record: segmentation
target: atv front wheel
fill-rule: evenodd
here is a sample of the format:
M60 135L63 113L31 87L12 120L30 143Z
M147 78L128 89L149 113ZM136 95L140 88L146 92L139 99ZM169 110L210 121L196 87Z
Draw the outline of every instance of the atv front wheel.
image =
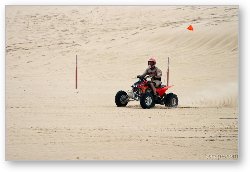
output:
M178 106L178 99L177 95L173 94L174 93L170 93L166 95L165 100L165 106L168 107L173 107L174 108Z
M140 104L143 109L150 109L150 108L155 106L154 98L152 94L150 93L145 93L144 95L143 93L140 99Z
M124 91L118 91L115 97L115 102L118 108L119 107L125 107L128 103L128 96L126 92Z

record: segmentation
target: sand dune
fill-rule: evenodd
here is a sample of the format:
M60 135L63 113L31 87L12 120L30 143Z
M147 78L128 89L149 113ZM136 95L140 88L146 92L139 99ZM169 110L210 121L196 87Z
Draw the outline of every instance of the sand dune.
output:
M23 159L213 159L209 155L223 154L228 156L237 154L238 128L238 6L232 6L84 6L6 6L6 13L6 158L10 160ZM170 84L175 85L170 91L176 93L179 98L179 108L172 110L159 105L149 111L140 109L138 102L131 102L127 108L116 108L114 102L114 96L118 90L128 90L136 80L135 76L142 73L147 65L147 59L154 55L157 60L157 65L163 72L163 82L166 82L167 57L170 57ZM78 90L75 90L75 58L78 54ZM194 28L193 32L186 29L191 23Z

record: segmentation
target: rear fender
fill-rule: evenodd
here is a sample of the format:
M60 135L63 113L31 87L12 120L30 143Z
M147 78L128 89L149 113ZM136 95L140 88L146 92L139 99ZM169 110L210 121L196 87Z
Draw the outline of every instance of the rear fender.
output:
M173 86L174 85L170 86L166 86L161 88L157 88L156 90L160 97L161 96L162 97L167 90Z

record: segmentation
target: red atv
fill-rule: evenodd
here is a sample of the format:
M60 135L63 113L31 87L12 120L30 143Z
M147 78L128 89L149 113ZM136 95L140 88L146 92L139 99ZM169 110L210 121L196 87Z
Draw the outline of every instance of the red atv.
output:
M166 107L177 107L178 105L178 98L176 94L170 93L166 94L165 92L170 88L173 86L160 85L160 86L156 88L157 96L157 98L154 97L152 90L149 85L149 81L146 79L150 76L146 76L145 78L136 77L140 79L139 80L131 86L132 90L127 92L123 91L118 91L115 97L115 102L118 107L123 107L127 105L129 101L134 101L132 100L140 101L140 104L143 109L148 109L155 106L155 104L159 104L164 105L164 103Z

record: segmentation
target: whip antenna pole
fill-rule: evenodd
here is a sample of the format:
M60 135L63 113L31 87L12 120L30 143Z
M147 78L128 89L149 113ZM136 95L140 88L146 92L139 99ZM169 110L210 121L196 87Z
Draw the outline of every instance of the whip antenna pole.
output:
M76 56L76 65L75 78L75 83L76 85L75 86L77 90L77 82L78 78L77 73L78 72L77 69L77 54Z
M168 58L168 62L167 75L167 86L169 86L169 56Z

